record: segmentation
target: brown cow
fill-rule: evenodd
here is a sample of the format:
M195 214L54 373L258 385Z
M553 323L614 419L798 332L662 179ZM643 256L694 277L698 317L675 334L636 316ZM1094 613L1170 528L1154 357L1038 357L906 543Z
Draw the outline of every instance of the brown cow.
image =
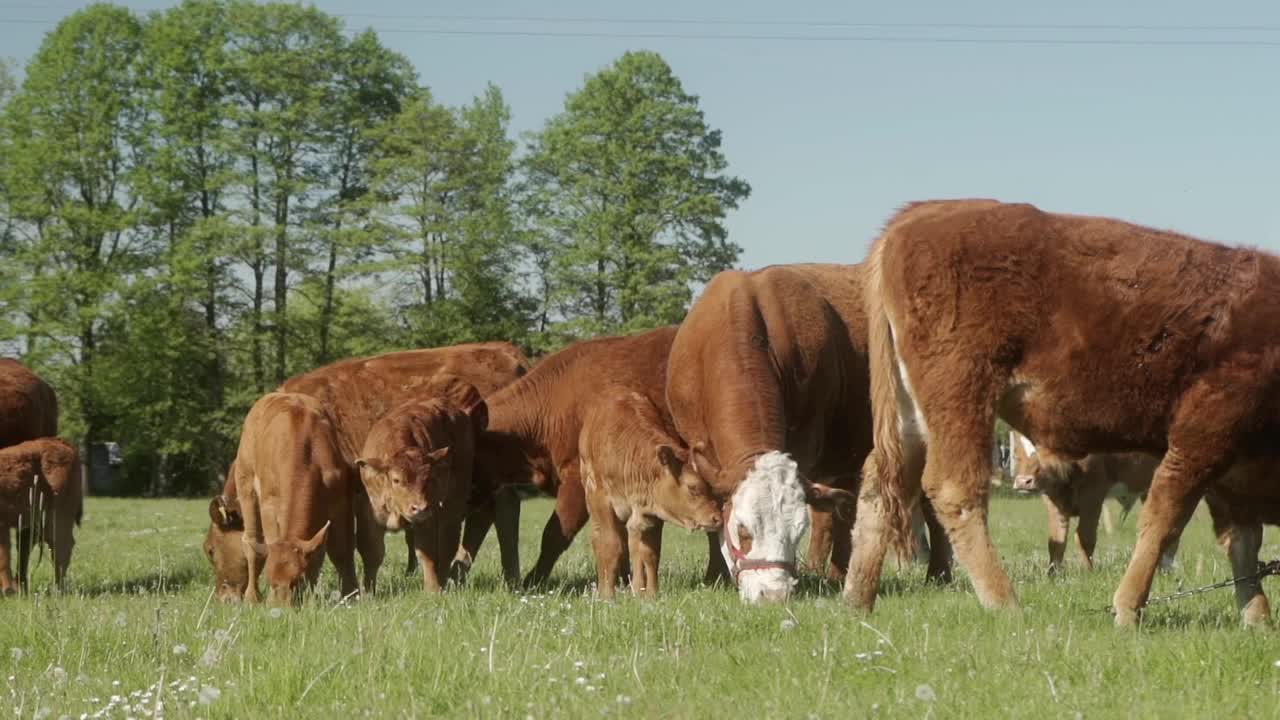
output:
M866 322L862 302L862 270L857 266L829 265L772 266L754 272L728 271L717 274L694 304L675 337L667 370L666 392L677 431L691 445L694 468L708 480L725 504L722 551L734 574L743 600L786 599L794 583L794 561L799 540L810 522L806 503L827 511L838 501L852 510L858 468L871 447L869 386L866 358ZM848 558L851 511L829 523L822 517L810 545L810 564L821 564L830 553L837 577ZM936 543L937 560L929 570L934 577L945 576L948 565L944 546ZM811 482L809 478L825 480L846 490Z
M279 392L266 394L255 403L246 417L233 470L244 527L243 546L248 569L244 600L258 602L258 578L264 562L271 602L285 605L297 599L300 587L314 585L322 566L324 548L337 570L343 597L358 591L354 560L354 514L352 505L357 483L343 450L337 429L324 405L311 396Z
M215 593L218 600L229 601L239 600L244 596L248 581L248 566L245 559L242 537L244 526L236 489L235 468L234 461L227 474L222 493L211 500L209 510L211 523L203 545L204 552L214 569Z
M523 580L527 586L544 582L557 560L589 518L580 472L580 435L587 406L607 389L634 390L652 403L665 417L668 413L664 395L667 358L677 328L671 326L628 336L607 337L578 342L542 360L527 376L487 398L490 425L480 437L474 478L479 490L493 494L499 499L497 523L504 575L509 585L519 582L518 548L514 539L518 534L519 508L517 496L504 488L531 486L556 497L556 509L544 529L538 562ZM484 533L469 518L463 544L474 554ZM720 559L712 544L709 560Z
M291 378L281 385L280 391L314 396L328 408L337 425L343 451L353 464L375 422L390 409L404 401L419 396L440 376L456 377L473 385L484 395L515 380L526 372L528 364L522 353L510 343L476 343L436 349L406 351L340 361ZM376 586L376 575L385 555L384 531L374 519L363 487L359 485L355 502L356 514L357 544L364 566L364 589L371 594ZM218 525L220 499L214 498L211 507L210 535L241 532L234 522L225 530ZM247 566L215 568L216 577L236 579L247 576ZM485 528L492 523L493 507L490 503L472 510L484 517L475 524ZM414 559L412 538L406 534L410 560ZM215 539L212 544L225 546L230 540Z
M1246 475L1233 484L1217 481L1234 462L1275 462L1280 444L1280 348L1273 339L1280 324L1280 259L1254 250L1235 249L1109 219L1046 213L1032 206L979 200L920 202L898 212L875 243L866 264L875 447L865 469L846 595L855 606L870 609L876 596L887 540L903 540L911 508L923 487L985 607L1016 607L1013 589L990 540L987 516L993 421L998 415L1044 450L1069 459L1095 452L1137 451L1164 455L1140 513L1138 543L1114 600L1117 624L1136 624L1163 551L1179 536L1201 495L1229 491L1232 512L1274 502L1280 494L1264 473ZM1251 623L1266 603L1260 591L1241 605ZM1231 553L1234 566L1248 553ZM1256 569L1236 566L1237 576Z
M721 523L719 507L708 484L688 467L688 452L675 436L669 421L652 401L638 392L617 389L593 399L585 413L579 438L580 466L592 523L592 543L597 565L597 592L603 599L613 598L623 558L630 555L632 589L637 595L654 596L657 592L657 574L664 521L692 530L717 531Z
M27 590L31 544L34 533L40 533L40 538L52 550L56 585L63 588L74 545L73 528L80 524L83 510L82 482L78 456L74 447L60 438L45 437L0 449L0 521L5 527L18 526L20 533L18 584L23 592ZM0 574L0 591L9 592L14 589L7 565Z
M1098 527L1106 498L1117 490L1126 514L1140 496L1145 496L1159 462L1159 458L1143 453L1110 453L1092 454L1080 460L1063 460L1038 451L1030 440L1014 431L1010 431L1013 460L1013 489L1019 492L1041 492L1048 515L1050 574L1062 567L1071 517L1079 518L1076 533L1077 546L1086 567L1092 569L1092 557L1096 544ZM1162 565L1171 567L1176 550L1176 540L1162 557Z
M6 447L37 438L56 436L58 431L58 407L55 393L48 384L16 360L0 357L0 447ZM0 592L11 591L16 587L11 571L11 526L0 518ZM33 541L31 528L19 528L19 547L30 548ZM20 566L26 565L20 552Z
M424 589L429 592L441 592L448 577L449 566L458 552L463 524L472 490L472 472L476 437L487 426L487 409L477 390L469 384L458 382L454 392L431 393L433 397L405 402L382 417L371 430L356 463L378 522L389 528L411 525L416 557L423 570Z

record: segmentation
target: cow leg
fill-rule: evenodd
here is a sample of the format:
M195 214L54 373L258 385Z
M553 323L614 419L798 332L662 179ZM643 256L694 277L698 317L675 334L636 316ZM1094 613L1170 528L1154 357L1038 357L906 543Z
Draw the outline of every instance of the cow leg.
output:
M416 556L422 570L423 590L428 593L438 593L442 591L444 586L443 565L446 556L442 553L441 542L441 534L447 530L438 524L434 524L430 527L424 526L418 526L412 534Z
M494 519L495 529L499 546L504 580L509 588L517 588L520 582L519 537L520 513L521 509L519 496L513 491L499 491L495 496Z
M854 519L852 509L844 516L837 513L832 515L831 528L832 539L831 544L831 551L826 574L828 579L840 583L844 581L852 551L851 536Z
M461 543L450 567L450 579L457 584L463 584L473 565L479 549L485 537L494 523L495 508L494 501L490 500L474 507L469 508L463 526Z
M1049 560L1048 573L1052 575L1058 572L1063 566L1065 557L1065 549L1070 531L1070 517L1065 508L1046 493L1041 497L1046 510L1048 533L1048 548Z
M46 521L45 532L46 543L51 548L54 562L55 582L60 591L65 588L66 576L74 545L74 512L68 510L60 505L53 511L48 514L50 518Z
M247 566L247 583L243 597L246 602L253 603L260 602L258 581L262 568L262 561L254 547L253 543L263 543L263 538L260 523L257 513L256 503L251 509L242 504L242 512L244 527L244 531L242 535L242 545Z
M1171 444L1155 473L1147 499L1140 511L1138 537L1126 572L1113 597L1116 624L1122 626L1136 625L1140 618L1140 610L1147 600L1159 559L1172 540L1180 535L1206 486L1218 474L1224 457L1194 458L1184 455L1177 446Z
M1093 569L1092 557L1096 547L1100 517L1104 506L1108 490L1104 485L1099 487L1085 488L1080 494L1078 502L1079 516L1077 522L1076 536L1077 546L1085 566L1089 570Z
M832 512L810 507L810 534L808 547L805 557L804 569L814 574L821 574L833 552L833 532L834 518Z
M413 526L406 526L404 529L404 538L407 550L407 559L405 571L405 576L409 576L413 575L418 566L413 535Z
M988 523L988 506L990 466L989 432L988 437L958 438L950 442L938 442L931 448L925 463L922 486L953 546L955 554L970 576L981 604L988 609L1017 607L1016 597L991 540Z
M887 508L881 496L878 478L881 464L886 462L881 450L873 450L866 459L859 490L856 514L857 521L853 526L851 541L852 551L843 594L845 601L855 609L871 611L874 607L888 547L890 521ZM900 499L909 504L918 498L925 449L921 438L906 435L902 440L902 467L885 467L888 472L901 472L907 491L914 489L914 495Z
M11 569L11 526L0 522L0 594L10 594L17 591L17 586L14 580Z
M440 555L440 564L437 570L437 580L441 586L445 586L450 576L451 567L446 568L445 563L450 562L452 558L456 558L459 551L462 531L463 519L460 517L444 523L444 531L438 540Z
M924 519L928 530L929 550L929 559L926 580L940 584L951 584L952 578L953 550L944 528L939 521L931 503L926 499L921 500Z
M590 509L592 549L596 560L597 578L597 594L602 599L611 601L614 597L624 553L623 548L626 542L627 528L616 515L603 493L596 492L588 495L587 499Z
M654 598L658 591L658 568L660 561L662 536L664 524L660 519L637 515L633 515L632 520L627 526L631 561L631 586L634 594L641 597Z
M330 520L331 524L325 542L327 555L334 566L339 579L339 589L343 599L352 596L360 591L355 566L355 518L351 506L339 507L337 512L331 514ZM310 582L314 583L315 578L311 578Z
M30 524L30 517L20 517L18 529L18 581L20 592L25 594L29 589L30 556L34 537L33 529Z
M529 587L540 585L546 581L559 557L565 552L578 532L584 527L589 518L584 489L575 468L562 471L562 482L557 492L555 510L544 529L539 558L533 570L525 577L524 586Z
M1263 528L1261 524L1238 524L1231 527L1229 538L1228 552L1231 562L1233 577L1242 577L1254 575L1257 571L1258 556L1263 537ZM1238 582L1234 585L1236 598L1243 622L1246 627L1264 627L1269 623L1270 611L1269 604L1263 592L1261 579L1256 578L1246 581Z
M719 532L706 532L708 543L708 562L704 575L703 584L710 587L720 583L727 585L732 583L732 578L722 552Z
M359 492L354 499L355 543L362 562L364 593L371 596L376 593L377 575L384 561L386 552L385 543L386 530L377 523L367 495Z

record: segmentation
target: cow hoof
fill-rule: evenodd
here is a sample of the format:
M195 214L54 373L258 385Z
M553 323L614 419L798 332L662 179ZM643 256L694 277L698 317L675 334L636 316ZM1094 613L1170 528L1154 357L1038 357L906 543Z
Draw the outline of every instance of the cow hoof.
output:
M1115 626L1123 628L1136 628L1139 624L1141 616L1140 612L1134 609L1115 607Z
M1243 624L1246 628L1259 629L1267 629L1270 625L1270 612L1269 605L1264 597L1254 597L1241 611L1241 616Z

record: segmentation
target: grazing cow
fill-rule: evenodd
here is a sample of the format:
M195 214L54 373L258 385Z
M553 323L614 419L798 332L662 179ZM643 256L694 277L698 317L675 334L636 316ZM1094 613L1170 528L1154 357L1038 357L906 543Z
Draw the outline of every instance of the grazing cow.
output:
M1048 515L1050 574L1062 567L1071 517L1079 518L1076 533L1077 546L1086 567L1092 569L1092 557L1096 544L1098 527L1106 498L1116 490L1120 491L1118 498L1127 513L1137 499L1146 494L1159 461L1156 457L1142 453L1111 453L1091 454L1080 460L1062 460L1037 451L1030 439L1011 431L1013 460L1013 489L1020 492L1041 492ZM1176 540L1162 557L1162 565L1171 566L1176 550Z
M65 441L55 437L45 437L0 449L0 521L5 527L18 526L20 533L18 584L24 593L27 588L32 537L40 538L52 550L56 585L63 588L74 545L73 528L80 524L83 508L82 482L78 456L74 447ZM0 577L0 591L10 592L14 590L8 567L4 567Z
M1014 591L990 540L987 518L993 420L998 416L1056 457L1077 458L1096 452L1136 451L1163 455L1140 513L1137 545L1113 601L1117 625L1136 624L1162 554L1180 534L1197 501L1208 492L1226 497L1233 521L1280 498L1267 473L1222 474L1233 464L1275 463L1280 444L1280 347L1274 340L1280 321L1280 258L1254 250L1230 248L1109 219L1048 213L1031 206L975 200L920 202L898 212L872 247L866 266L875 447L865 468L846 595L853 605L870 610L875 601L887 540L904 541L911 508L924 488L985 608L1017 606ZM1259 590L1240 599L1246 622L1265 621L1269 609ZM1232 551L1236 576L1255 572L1242 561L1249 553Z
M458 552L464 518L472 492L472 472L476 437L487 426L487 407L474 386L458 381L455 391L432 392L428 399L411 400L391 410L374 425L356 462L376 517L385 527L398 528L403 524L411 525L416 557L423 570L423 582L426 592L441 592L448 577L449 566Z
M794 562L799 541L809 524L809 505L826 512L841 504L845 510L834 518L821 516L809 548L810 564L819 566L832 556L831 574L839 578L849 554L849 531L858 469L871 447L869 386L866 357L866 320L862 305L862 269L857 266L827 265L772 266L755 272L725 271L713 277L681 325L672 346L666 377L666 392L677 431L691 446L693 465L725 503L722 552L735 577L743 600L785 600L795 583ZM944 577L948 567L944 547L935 543L937 560L929 569L932 576ZM838 487L811 482L810 478L825 480Z
M489 412L488 429L480 436L474 477L479 490L497 497L497 528L505 580L512 586L520 581L517 539L519 516L518 497L508 489L531 486L556 497L556 508L544 529L538 562L523 580L527 586L545 582L557 560L589 519L581 476L579 441L585 413L591 402L608 390L630 390L648 399L665 418L668 412L663 391L667 358L677 328L670 326L628 336L607 337L578 342L542 360L527 376L486 398ZM483 536L480 525L468 519L463 545L475 553ZM708 561L720 560L713 544Z
M258 578L264 564L271 603L281 605L293 602L302 586L312 586L320 573L325 548L337 571L343 597L358 592L354 561L355 528L352 504L357 484L333 420L322 403L307 395L273 392L259 398L247 415L233 469L243 524L243 549L248 567L244 600L258 602Z
M483 396L515 380L527 371L528 362L520 351L509 343L478 343L435 349L405 351L340 361L291 378L283 383L279 391L314 396L324 404L337 425L343 452L348 454L348 462L353 464L375 422L390 409L406 400L424 395L439 376L457 378L475 386ZM357 544L363 562L364 590L372 594L376 587L376 576L385 555L384 532L375 519L363 486L358 486L355 500ZM211 506L211 526L205 543L222 547L232 540L211 537L225 533L238 534L241 529L233 518L225 529L219 526L220 513L216 506L227 501L215 498ZM483 517L474 524L485 529L492 523L493 504L483 504L470 511ZM234 583L247 576L247 566L214 570L218 578L230 578ZM412 537L405 533L411 565L415 559ZM469 566L469 558L463 558L465 566Z
M213 568L216 598L225 601L234 601L243 598L248 582L248 566L245 560L243 537L244 526L236 489L234 461L227 474L222 492L211 500L209 510L211 522L202 548Z
M0 357L0 447L6 447L37 438L56 436L58 431L58 407L55 393L48 384L16 360ZM10 591L16 588L11 571L11 526L0 517L0 592ZM31 528L18 528L19 546L30 548L33 541Z
M674 435L669 420L650 399L635 391L615 390L593 399L586 411L579 437L580 470L592 523L592 544L597 566L599 596L608 600L614 596L623 558L630 556L632 592L651 597L657 594L657 574L664 521L692 530L717 531L721 523L720 508L708 484L688 467L688 452Z

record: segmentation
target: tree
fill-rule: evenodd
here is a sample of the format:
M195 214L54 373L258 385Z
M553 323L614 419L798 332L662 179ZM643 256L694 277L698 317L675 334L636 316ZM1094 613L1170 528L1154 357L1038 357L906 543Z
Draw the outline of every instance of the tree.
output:
M401 285L399 307L408 324L410 344L425 346L494 338L519 339L527 329L528 301L521 293L518 272L522 257L518 240L510 185L514 146L508 135L509 111L499 91L493 86L461 111L436 104L427 88L421 88L404 106L400 114L372 134L379 146L379 157L374 166L383 223L389 239L387 268L399 276L413 278L410 285Z
M689 95L658 53L628 52L608 68L591 77L566 100L564 112L550 119L529 145L526 172L536 227L553 245L551 300L576 336L645 328L679 321L691 297L691 285L733 264L741 250L728 241L722 219L750 194L746 181L724 174L728 164L720 148L721 134L707 125L696 96Z
M136 166L141 115L136 98L135 62L141 45L141 24L127 9L95 4L66 18L48 34L27 69L23 86L5 108L6 146L5 182L15 220L22 225L13 261L18 268L27 333L27 354L58 369L58 388L68 415L67 430L92 442L108 419L102 414L94 380L100 327L122 287L122 279L146 263L150 237L136 229L137 199L129 182Z
M239 155L247 161L244 179L248 196L249 241L244 253L253 276L252 309L254 378L260 392L267 390L266 272L273 267L272 304L270 335L274 342L273 384L285 380L288 364L288 302L290 269L305 267L307 258L290 257L290 247L301 248L299 220L306 215L305 203L322 178L317 147L325 135L326 110L334 101L339 53L343 43L337 20L317 10L284 3L258 4L245 0L234 0L228 7L232 27L231 82L237 101L236 127Z
M337 291L342 272L338 262L343 259L364 260L373 253L378 240L369 220L371 207L368 196L371 184L371 164L376 146L374 130L398 113L413 84L413 70L406 58L383 47L371 30L358 35L342 48L338 61L335 94L326 125L323 167L325 183L330 189L329 197L317 207L316 220L321 229L324 263L318 308L315 363L324 364L336 358L331 335L341 296Z

